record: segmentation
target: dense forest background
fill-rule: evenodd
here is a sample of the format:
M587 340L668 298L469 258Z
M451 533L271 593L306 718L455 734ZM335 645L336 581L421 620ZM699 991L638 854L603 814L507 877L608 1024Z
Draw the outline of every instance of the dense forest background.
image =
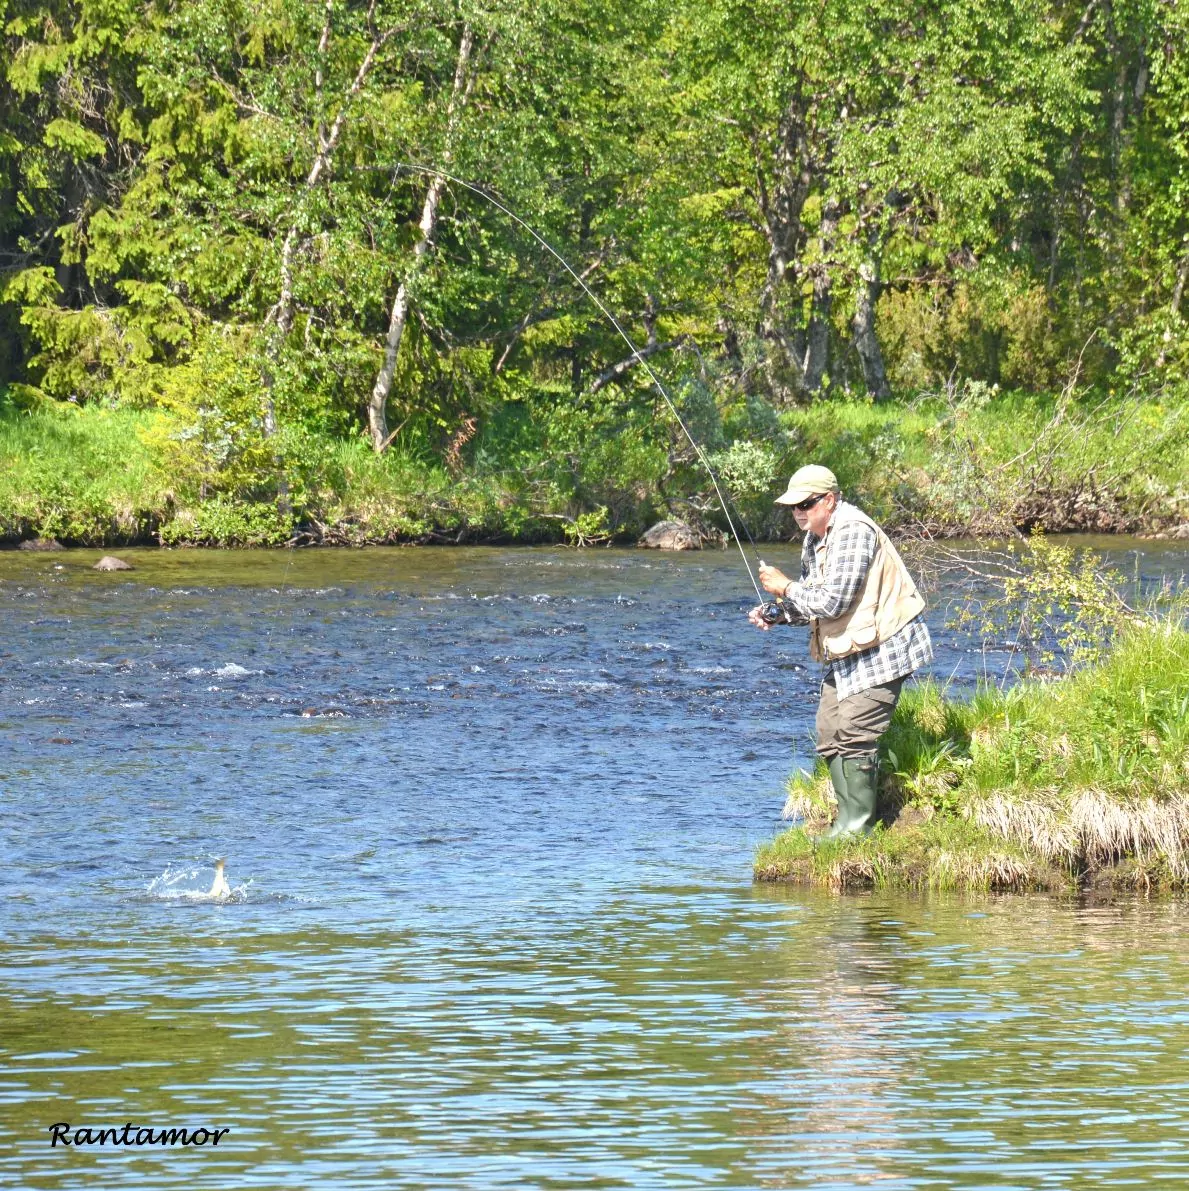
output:
M711 533L720 527L704 473L639 361L654 367L756 534L781 532L770 501L787 469L813 455L884 517L932 529L1161 527L1189 516L1185 296L1189 261L1189 9L1173 0L818 0L540 0L532 5L431 0L0 0L0 460L0 536L181 542L608 539L674 513ZM635 356L557 261L505 208L529 223L617 316L640 350Z

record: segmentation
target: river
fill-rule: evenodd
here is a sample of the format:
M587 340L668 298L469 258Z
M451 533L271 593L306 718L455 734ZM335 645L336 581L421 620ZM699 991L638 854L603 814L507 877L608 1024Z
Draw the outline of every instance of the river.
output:
M777 831L786 776L810 760L815 678L801 629L761 635L743 620L750 590L736 553L663 556L630 550L412 549L289 552L121 551L135 572L95 574L96 552L0 555L0 846L0 1186L25 1188L848 1187L1072 1188L1189 1184L1189 1012L1181 903L848 895L752 885L753 847ZM227 1129L218 1145L51 1145L53 1127ZM966 689L989 664L987 652L948 629L935 611L936 675ZM1107 542L1146 587L1189 569L1186 546ZM206 900L215 857L226 857L231 899ZM793 549L776 547L768 560L792 569Z

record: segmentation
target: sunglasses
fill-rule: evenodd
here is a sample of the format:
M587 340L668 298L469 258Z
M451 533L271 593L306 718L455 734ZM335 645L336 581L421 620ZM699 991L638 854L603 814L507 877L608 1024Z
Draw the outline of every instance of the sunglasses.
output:
M800 511L807 511L812 508L830 493L823 493L808 498L792 505L793 509Z

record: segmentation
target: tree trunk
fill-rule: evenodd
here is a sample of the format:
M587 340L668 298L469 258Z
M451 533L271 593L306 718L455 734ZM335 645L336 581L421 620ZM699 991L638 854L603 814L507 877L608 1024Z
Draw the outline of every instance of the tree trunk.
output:
M1117 210L1122 214L1126 214L1131 206L1133 170L1128 164L1127 160L1143 110L1149 74L1149 68L1145 48L1141 45L1139 49L1135 80L1132 90L1132 98L1134 102L1134 110L1129 127L1122 128L1119 148L1121 172L1119 182L1119 190L1116 201Z
M1113 0L1106 0L1103 6L1105 18L1105 34L1108 47L1117 65L1115 83L1112 94L1109 135L1111 175L1116 186L1115 205L1119 214L1126 214L1131 202L1131 174L1126 160L1143 107L1149 76L1149 66L1146 47L1141 41L1136 54L1136 75L1134 85L1128 86L1131 54L1119 35L1119 29L1116 23Z
M323 27L318 47L315 80L318 111L317 150L302 191L303 198L315 188L330 165L345 124L350 104L362 88L379 52L397 29L391 28L373 36L329 131L325 127L323 98L324 70L332 28L333 2L327 0ZM292 329L295 311L293 278L299 216L295 213L282 245L278 299L265 318L264 325L274 324L266 345L266 361L262 377L263 390L262 431L265 438L272 438L277 432L276 406L273 394L275 362L283 341ZM279 485L283 507L288 505L287 486L282 476ZM371 28L377 0L371 0L366 20Z
M1170 312L1174 318L1178 318L1186 284L1189 279L1189 255L1185 255L1181 261L1178 268L1170 305ZM1156 359L1156 368L1162 368L1166 365L1168 357L1168 345L1172 340L1171 330L1165 330L1165 342Z
M1189 254L1182 259L1179 266L1171 302L1171 311L1174 316L1179 316L1181 303L1187 280L1189 280Z
M805 390L811 394L816 394L821 390L829 365L829 322L832 304L832 281L829 262L840 213L838 204L830 199L823 208L820 237L822 259L813 266L813 307L808 329L803 368Z
M790 404L803 390L803 379L798 351L785 325L784 313L780 308L780 298L787 283L788 259L783 251L776 249L769 253L768 279L761 295L759 337L765 344L763 368L770 394L780 404Z
M875 331L876 307L881 290L880 276L882 244L879 231L872 231L868 238L868 253L859 270L860 281L853 324L854 344L861 362L865 385L870 396L877 402L888 400L892 395L886 376L881 349Z
M795 261L805 238L801 215L812 182L803 113L794 97L779 122L772 165L772 185L766 178L764 157L758 145L752 144L756 160L757 199L769 248L767 276L760 296L758 334L766 346L763 367L769 391L778 403L789 403L804 392L803 347L799 352L788 324L788 297L799 285Z
M320 109L317 137L317 151L303 188L303 196L313 190L329 167L343 130L351 102L360 91L375 62L376 56L396 30L389 29L384 32L375 34L357 70L355 77L329 130L325 129ZM294 315L293 296L293 261L297 238L298 220L296 216L288 229L282 248L280 272L280 294L266 321L274 321L282 338L291 329ZM325 21L318 48L319 64L316 73L316 85L320 99L323 83L322 63L326 56L331 30L332 4L327 3ZM369 23L376 4L373 0L369 13Z
M576 396L581 392L584 381L585 362L584 337L581 329L576 335L569 349L571 392ZM595 209L593 201L588 197L583 200L580 209L580 220L578 242L579 253L584 255L590 240L591 231ZM591 176L591 163L588 156L583 162L583 173L588 182Z
M447 181L442 174L434 174L427 192L419 225L421 236L414 248L413 260L404 278L400 283L392 306L385 346L385 355L367 405L369 433L375 453L381 453L389 444L386 410L411 301L411 288L421 270L432 247L440 201ZM470 68L474 33L468 23L463 29L450 98L447 108L447 126L442 162L448 164L452 155L452 142L458 115L470 93L475 78Z
M77 164L69 163L65 170L65 185L61 210L61 224L78 222L85 197L85 193ZM54 268L55 279L62 292L61 303L65 308L77 308L83 304L81 293L77 292L82 274L79 265L63 263L60 258Z

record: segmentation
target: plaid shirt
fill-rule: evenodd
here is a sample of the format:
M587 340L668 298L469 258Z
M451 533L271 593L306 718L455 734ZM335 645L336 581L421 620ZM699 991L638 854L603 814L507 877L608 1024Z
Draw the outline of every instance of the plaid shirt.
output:
M803 546L800 579L790 583L780 603L792 623L807 624L810 618L832 618L843 614L855 601L877 552L878 541L874 529L859 520L848 520L834 528L839 511L854 507L841 502L826 531L830 539L823 582L810 585L805 581L817 572L817 550L825 539L807 531ZM922 616L918 615L889 639L877 645L826 664L822 678L833 672L839 699L908 675L933 659L932 641Z

